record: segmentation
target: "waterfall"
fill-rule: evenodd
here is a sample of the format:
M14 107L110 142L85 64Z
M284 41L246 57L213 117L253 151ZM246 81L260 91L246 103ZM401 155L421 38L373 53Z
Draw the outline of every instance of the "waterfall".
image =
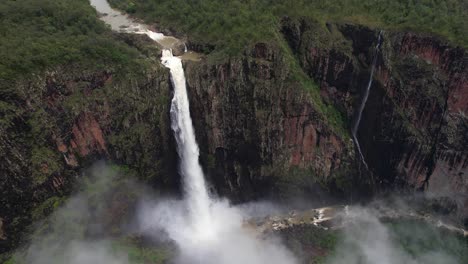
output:
M359 154L362 161L366 168L368 169L368 166L366 162L361 149L360 144L357 138L357 134L362 115L364 109L370 92L370 89L372 85L373 77L375 70L377 59L378 54L381 43L381 38L382 32L383 31L379 32L377 43L374 50L373 58L370 75L367 87L366 89L357 113L357 119L352 128L352 135Z
M185 45L185 54L189 56L174 57L171 49L174 45L180 43L178 39L150 30L148 26L134 21L126 15L110 8L106 0L89 0L98 12L113 14L101 16L102 20L111 25L115 31L147 35L162 47L161 63L170 70L170 75L174 91L170 109L171 125L177 145L177 150L179 157L179 172L182 177L182 183L184 191L184 199L162 199L154 203L143 200L138 209L138 226L139 232L149 235L158 240L166 235L177 244L179 251L175 263L234 264L240 263L251 264L263 263L280 264L294 264L298 263L294 255L285 247L276 241L266 237L258 237L256 233L246 228L244 220L250 216L241 207L231 206L228 200L217 197L213 198L208 193L202 169L199 163L199 151L190 114L184 71L181 58L193 60L198 58L195 53L190 52Z
M202 169L199 163L199 149L195 137L194 130L190 114L188 97L186 87L186 82L182 65L181 59L173 56L172 51L167 49L163 51L161 60L164 66L170 69L171 78L174 90L174 95L171 104L170 114L171 116L171 125L177 144L177 149L180 159L179 169L183 179L183 183L189 214L191 221L193 230L197 237L202 238L210 234L209 230L212 230L210 210L210 200L206 186Z

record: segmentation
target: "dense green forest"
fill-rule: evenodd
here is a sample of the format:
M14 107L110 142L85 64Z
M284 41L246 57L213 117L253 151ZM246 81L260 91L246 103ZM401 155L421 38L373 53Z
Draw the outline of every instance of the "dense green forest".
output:
M223 50L231 54L235 54L249 43L273 37L279 20L283 16L299 16L312 17L320 21L348 21L386 29L405 29L436 34L446 38L462 46L468 46L468 1L462 0L447 0L443 1L431 0L333 0L292 0L288 1L270 0L234 0L228 1L206 0L110 0L111 4L145 19L148 22L156 22L165 27L173 28L190 36L216 45L218 50Z
M35 72L45 70L58 65L73 63L80 67L89 68L97 68L105 65L117 68L129 65L129 61L135 58L136 53L125 45L115 41L110 30L102 22L97 19L95 11L86 0L23 0L19 1L3 0L0 4L0 77L1 83L7 82Z

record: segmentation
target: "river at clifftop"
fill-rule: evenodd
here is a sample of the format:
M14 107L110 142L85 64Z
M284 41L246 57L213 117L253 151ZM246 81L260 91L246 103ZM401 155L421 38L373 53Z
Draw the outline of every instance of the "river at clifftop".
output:
M112 8L106 0L90 0L91 5L96 9L100 16L100 19L110 26L112 30L123 33L138 34L145 34L157 42L160 47L164 49L170 49L179 48L182 54L178 57L183 60L200 61L201 55L195 52L187 50L184 42L172 36L166 36L162 33L158 33L150 29L150 26L141 23L121 12Z

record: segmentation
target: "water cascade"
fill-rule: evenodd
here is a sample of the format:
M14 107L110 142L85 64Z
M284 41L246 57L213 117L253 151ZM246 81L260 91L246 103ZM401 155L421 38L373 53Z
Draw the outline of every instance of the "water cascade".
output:
M202 238L209 235L212 229L210 211L210 201L203 174L202 169L199 163L199 149L195 137L192 121L190 116L189 103L186 88L186 82L182 65L181 59L173 56L171 50L163 50L161 61L163 65L170 69L171 77L174 89L174 95L171 104L170 115L171 113L171 126L174 132L177 144L177 149L180 159L180 172L183 177L183 184L188 205L189 215L196 235Z
M199 151L190 114L189 103L182 60L198 61L200 57L185 46L184 54L178 57L173 55L172 48L181 44L180 40L157 32L151 31L148 26L135 21L126 15L112 9L106 0L89 0L101 15L101 19L111 26L113 30L121 32L146 35L159 44L162 49L161 63L169 69L173 88L173 96L170 109L171 125L177 145L177 151L180 159L179 164L179 172L182 177L184 200L161 200L155 203L143 202L138 211L138 225L139 231L155 238L167 237L178 245L180 252L176 263L233 264L238 263L255 264L260 263L283 264L293 264L297 263L295 258L287 248L271 239L257 237L257 233L244 226L244 220L251 217L242 208L231 206L227 200L211 197L208 192L202 169L199 163Z
M354 124L352 128L352 134L354 142L356 146L361 159L366 168L368 170L368 166L362 153L361 147L359 142L357 138L357 133L361 119L362 115L364 109L369 96L371 85L372 87L373 77L377 61L378 53L380 48L382 31L381 31L378 36L377 44L376 45L374 51L373 58L370 75L367 87L366 89L360 105L358 109L356 122Z
M172 239L177 243L181 250L180 258L176 262L182 264L191 263L225 264L243 263L252 264L262 263L283 264L296 264L295 257L285 248L273 241L257 238L255 234L244 228L245 214L238 208L233 207L225 200L211 199L207 190L203 172L199 162L199 151L190 114L189 103L186 87L186 82L181 58L173 56L171 49L163 49L161 61L164 66L169 68L174 91L170 112L171 118L171 125L177 144L177 151L180 159L179 170L182 177L185 197L183 201L161 203L155 208L143 208L142 218L143 226L165 230ZM157 41L163 35L148 31L144 33Z

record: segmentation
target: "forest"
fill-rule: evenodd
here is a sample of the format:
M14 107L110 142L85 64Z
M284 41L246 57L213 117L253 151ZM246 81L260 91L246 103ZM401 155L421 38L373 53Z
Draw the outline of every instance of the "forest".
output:
M267 0L234 0L230 1L204 0L109 0L111 4L129 13L143 18L148 22L155 22L163 27L174 29L182 33L190 33L190 37L208 42L213 45L224 54L234 55L239 53L245 45L274 38L280 19L285 16L314 18L323 24L328 21L337 22L351 22L388 30L410 30L435 34L464 47L468 46L468 2L463 0L449 0L445 1L427 0L337 0L333 1L323 0L293 0L289 1Z

